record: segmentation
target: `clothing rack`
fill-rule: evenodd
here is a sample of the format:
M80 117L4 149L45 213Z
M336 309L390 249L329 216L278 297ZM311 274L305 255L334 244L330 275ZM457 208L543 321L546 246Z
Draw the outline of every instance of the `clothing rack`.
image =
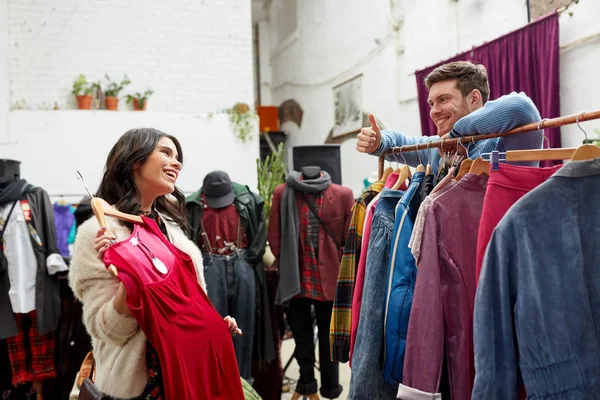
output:
M445 139L412 145L391 148L380 156L378 162L378 177L383 176L385 160L386 156L395 154L435 148L450 148L454 149L459 143L463 144L489 139L533 131L542 129L558 127L575 123L597 119L600 119L600 110L595 111L587 111L577 114L549 119L544 119L539 122L530 123L506 132L459 137L460 138Z

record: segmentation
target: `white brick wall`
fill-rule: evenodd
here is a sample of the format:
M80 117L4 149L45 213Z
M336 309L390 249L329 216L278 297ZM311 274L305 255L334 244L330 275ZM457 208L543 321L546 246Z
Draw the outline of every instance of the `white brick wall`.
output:
M106 72L113 78L120 78L126 73L133 82L123 93L139 91L152 87L155 92L148 105L148 110L179 112L210 112L232 106L237 100L253 104L253 82L251 8L249 0L112 0L8 0L8 42L10 102L25 100L34 109L57 103L62 107L75 107L75 102L70 92L73 81L80 72L94 80L102 79ZM121 101L120 108L126 109L125 101Z

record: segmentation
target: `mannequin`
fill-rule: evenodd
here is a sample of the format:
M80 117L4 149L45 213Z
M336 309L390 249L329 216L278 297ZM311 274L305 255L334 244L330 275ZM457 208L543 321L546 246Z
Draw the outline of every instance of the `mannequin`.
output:
M3 220L1 225L3 236L2 268L0 270L0 339L6 339L8 346L12 369L12 385L19 391L30 381L33 387L28 396L42 400L43 380L56 378L54 359L55 333L57 329L60 312L59 287L53 275L68 269L63 259L56 248L56 238L54 217L48 194L41 188L33 186L20 177L20 161L1 159L0 164L0 215ZM34 350L38 356L36 362L26 361L33 358L25 355L25 363L20 359L23 355L32 354ZM13 280L20 289L10 291ZM23 284L35 281L35 285Z
M338 362L332 362L329 347L329 327L341 256L350 222L354 200L352 191L348 188L332 183L330 175L318 166L306 166L291 172L284 183L276 187L273 195L268 236L272 251L278 262L279 272L279 283L274 303L283 306L296 344L295 357L300 367L300 376L291 400L303 398L314 400L320 399L318 391L323 398L334 399L339 397L343 389L339 383ZM315 357L314 324L318 326L319 355L321 380L319 389L314 373Z
M321 168L318 166L306 166L301 168L302 175L304 179L315 179L321 176Z
M0 189L5 187L16 179L19 179L20 175L20 162L15 160L4 159L0 159Z

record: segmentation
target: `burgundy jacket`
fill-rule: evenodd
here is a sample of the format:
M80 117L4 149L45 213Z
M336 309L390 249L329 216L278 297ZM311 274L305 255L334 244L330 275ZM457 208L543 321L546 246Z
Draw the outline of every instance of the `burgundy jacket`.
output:
M329 302L334 300L339 269L341 260L340 255L345 245L345 241L350 222L354 200L353 193L349 188L332 183L324 192L321 215L322 220L336 238L342 249L338 248L325 229L321 228L319 232L318 257L319 269L324 296ZM281 200L285 184L280 184L275 188L272 200L267 238L274 256L279 260L280 248L280 220ZM299 214L304 204L302 193L296 193L296 201ZM302 262L303 258L304 238L299 237L299 261Z

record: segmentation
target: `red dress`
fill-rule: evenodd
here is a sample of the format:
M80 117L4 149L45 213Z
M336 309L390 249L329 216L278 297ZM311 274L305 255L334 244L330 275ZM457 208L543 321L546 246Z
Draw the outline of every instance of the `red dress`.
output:
M171 244L164 236L154 220L142 216L144 224L134 224L133 232L129 238L113 245L105 252L104 261L107 266L112 264L117 267L119 279L124 283L127 293L127 305L148 339L158 353L162 371L166 400L219 399L235 400L244 398L231 335L226 323L216 311L198 282L194 266L190 256Z

